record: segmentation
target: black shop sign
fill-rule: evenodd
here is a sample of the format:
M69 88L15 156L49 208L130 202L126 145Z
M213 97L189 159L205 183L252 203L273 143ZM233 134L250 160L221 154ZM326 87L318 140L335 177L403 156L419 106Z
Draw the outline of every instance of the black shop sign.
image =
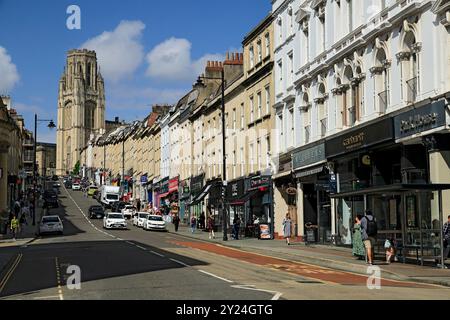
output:
M268 176L257 176L259 177L255 177L251 178L250 183L250 190L254 190L259 188L270 187L271 182L271 178Z
M345 134L326 141L326 157L328 158L333 157L368 147L387 141L394 140L394 131L392 118L388 118L381 121L366 126L351 130Z
M227 186L227 195L228 199L235 199L239 198L243 196L245 192L245 179L241 179L233 182L229 182Z
M394 118L395 132L395 138L399 139L433 129L441 127L446 125L445 99L430 104L401 114Z

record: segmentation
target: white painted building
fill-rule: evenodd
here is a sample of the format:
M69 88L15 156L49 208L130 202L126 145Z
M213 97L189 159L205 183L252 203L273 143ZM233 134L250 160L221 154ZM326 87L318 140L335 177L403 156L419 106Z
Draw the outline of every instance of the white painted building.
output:
M161 133L161 179L169 178L170 174L171 153L170 128L169 124L170 122L172 112L168 112L160 121Z
M448 1L413 0L272 0L275 29L275 89L276 129L280 131L275 148L280 156L320 144L355 128L359 128L378 120L391 117L441 97L450 91L450 51L449 44L450 6ZM297 179L298 187L297 203L299 215L304 216L305 198L303 184ZM332 203L330 232L335 235L339 228ZM299 217L299 235L305 235L304 225L307 221ZM316 164L312 163L308 166L313 169Z

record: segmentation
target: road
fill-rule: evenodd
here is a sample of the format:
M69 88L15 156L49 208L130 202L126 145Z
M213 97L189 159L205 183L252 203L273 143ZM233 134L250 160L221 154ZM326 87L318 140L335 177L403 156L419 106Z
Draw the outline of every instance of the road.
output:
M319 299L449 299L450 289L437 286L383 280L381 290L371 290L366 287L367 278L359 275L241 251L214 244L188 238L172 233L147 232L129 225L129 231L103 230L101 220L90 221L86 216L87 208L97 203L80 192L68 191L61 187L60 209L52 209L51 214L58 214L63 220L65 232L63 236L51 236L39 238L23 247L3 248L3 252L12 253L13 257L8 267L0 276L0 299L25 300L123 300L257 300L286 299L290 300ZM69 288L66 283L73 284L72 267L80 270L81 288Z

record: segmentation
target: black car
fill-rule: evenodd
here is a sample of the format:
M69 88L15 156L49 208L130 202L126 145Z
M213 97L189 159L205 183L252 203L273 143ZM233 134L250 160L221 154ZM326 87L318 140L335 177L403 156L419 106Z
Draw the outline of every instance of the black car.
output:
M96 205L89 207L88 214L90 219L103 219L105 215L105 212L102 206Z
M54 191L50 190L46 190L43 195L44 207L49 208L58 208L59 206L57 193Z
M116 213L120 213L122 209L124 209L127 204L128 206L128 203L121 201L116 201L118 202L113 202L111 205L111 212Z

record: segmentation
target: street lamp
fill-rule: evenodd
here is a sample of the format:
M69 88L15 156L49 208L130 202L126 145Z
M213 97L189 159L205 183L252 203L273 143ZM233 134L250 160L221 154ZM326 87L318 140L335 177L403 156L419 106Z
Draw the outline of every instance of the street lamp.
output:
M226 139L225 135L226 131L225 124L225 81L224 70L222 67L221 74L221 78L211 77L199 76L197 83L202 83L201 79L217 80L221 80L221 96L222 130L222 141L223 159L222 182L222 194L221 192L222 200L223 236L223 241L228 241L227 230L227 211L225 203L225 198L227 181L226 172L226 154L225 150L226 146Z
M34 206L33 215L33 226L37 225L36 224L36 213L37 205L36 201L37 185L37 168L36 162L37 140L37 126L38 122L44 122L49 123L48 126L49 129L53 129L57 127L56 126L53 121L54 120L50 120L38 119L37 114L35 114L34 136L34 147L33 168L33 179L34 183L33 196L33 202Z

